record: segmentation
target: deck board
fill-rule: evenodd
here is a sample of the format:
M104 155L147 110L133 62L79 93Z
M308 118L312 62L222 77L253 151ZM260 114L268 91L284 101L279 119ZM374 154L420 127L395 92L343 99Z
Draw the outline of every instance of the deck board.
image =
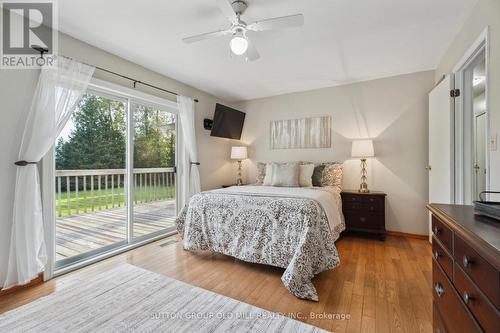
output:
M56 260L61 260L70 257L88 252L126 239L127 213L127 207L117 207L104 210L79 214L79 215L57 218L56 223ZM134 204L134 237L139 237L174 226L175 212L175 200L164 200L138 204Z

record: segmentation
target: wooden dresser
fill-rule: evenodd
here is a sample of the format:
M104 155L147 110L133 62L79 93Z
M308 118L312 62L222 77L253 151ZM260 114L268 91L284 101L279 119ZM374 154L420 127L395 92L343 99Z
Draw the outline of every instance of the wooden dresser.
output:
M500 221L474 215L474 210L472 206L432 204L427 206L432 214L432 245L433 257L432 261L433 303L433 324L435 333L478 332L500 332Z
M382 192L359 193L358 191L350 190L344 190L341 192L342 202L342 208L345 219L346 227L347 231L352 231L372 233L378 235L380 239L384 239L386 234L385 223L385 200L386 194Z

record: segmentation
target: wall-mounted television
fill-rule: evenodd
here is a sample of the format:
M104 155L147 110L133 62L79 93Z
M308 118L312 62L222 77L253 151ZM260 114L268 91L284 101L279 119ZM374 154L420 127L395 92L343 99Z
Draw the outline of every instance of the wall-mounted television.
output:
M240 140L242 131L245 118L245 113L223 105L217 103L216 105L212 128L211 132L211 136L220 137Z

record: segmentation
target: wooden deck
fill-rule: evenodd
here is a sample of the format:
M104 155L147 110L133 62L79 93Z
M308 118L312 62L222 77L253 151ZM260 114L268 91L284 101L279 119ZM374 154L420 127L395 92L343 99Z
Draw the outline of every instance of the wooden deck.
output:
M67 217L57 218L56 225L56 260L60 260L94 250L122 241L126 240L126 229L127 223L125 206L96 212ZM134 238L149 234L166 228L173 227L176 213L175 208L175 200L165 200L138 204L134 208Z

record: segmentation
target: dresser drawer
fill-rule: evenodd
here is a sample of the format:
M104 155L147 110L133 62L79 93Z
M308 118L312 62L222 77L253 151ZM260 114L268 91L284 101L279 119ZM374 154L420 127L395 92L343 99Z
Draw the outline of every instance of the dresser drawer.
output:
M432 218L432 232L434 236L435 237L440 241L449 252L449 253L453 254L453 234L452 230L448 227L446 225L433 215Z
M459 236L455 235L454 237L455 251L454 256L456 261L467 275L471 278L496 307L500 309L500 278L499 271L497 270L483 258Z
M385 205L376 203L356 202L352 202L348 201L343 204L343 210L352 211L360 211L373 212L384 213L384 206Z
M437 303L433 302L433 332L436 333L447 333L447 331L436 304Z
M478 332L482 332L465 306L462 302L460 297L452 286L439 266L433 258L433 299L443 320L446 324L446 328L451 332L465 332L469 333Z
M385 229L385 224L383 215L375 214L366 212L356 211L346 211L344 212L347 228L370 229L376 230Z
M433 257L436 261L441 267L450 280L451 281L453 281L453 260L451 256L445 251L436 239L437 238L433 237L432 246L432 253Z
M457 290L462 297L463 302L472 313L483 329L487 333L491 332L495 333L500 332L500 316L497 310L487 301L485 297L477 288L456 263L455 266L455 286Z

